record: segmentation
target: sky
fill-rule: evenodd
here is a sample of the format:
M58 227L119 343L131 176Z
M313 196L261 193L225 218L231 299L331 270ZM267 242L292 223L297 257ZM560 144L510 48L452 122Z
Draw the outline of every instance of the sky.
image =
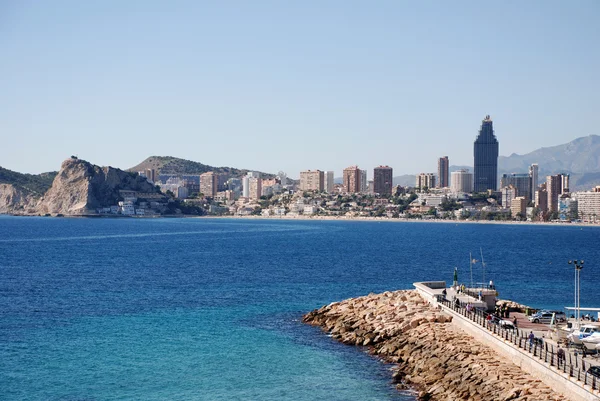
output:
M595 0L565 1L373 1L178 1L56 1L0 0L0 166L20 172L35 173L58 170L62 161L74 154L97 165L131 168L151 155L174 156L216 166L228 166L274 173L280 170L297 179L301 170L334 170L339 177L345 167L355 165L370 172L378 165L393 166L395 175L437 171L437 158L448 155L451 165L473 165L473 144L484 116L491 115L502 155L525 154L538 148L566 143L578 137L600 133L596 120L600 109L600 2Z

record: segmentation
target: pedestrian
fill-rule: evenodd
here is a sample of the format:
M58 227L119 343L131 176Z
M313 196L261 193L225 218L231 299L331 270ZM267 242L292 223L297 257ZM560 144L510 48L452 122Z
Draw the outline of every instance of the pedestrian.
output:
M559 346L557 353L558 367L560 367L560 365L564 363L565 355L565 353L563 349Z
M535 337L532 331L530 331L530 333L528 337L530 346L530 349L533 345L533 342Z
M514 317L513 324L516 329L518 327L517 322L518 324L517 317Z

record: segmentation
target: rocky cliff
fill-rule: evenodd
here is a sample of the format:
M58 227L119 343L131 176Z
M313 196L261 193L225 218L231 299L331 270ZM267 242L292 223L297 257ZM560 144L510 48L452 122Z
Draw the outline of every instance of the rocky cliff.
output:
M32 215L82 215L95 214L97 208L116 205L120 198L119 190L128 190L147 193L160 193L158 189L144 178L136 174L111 167L99 167L81 159L71 158L63 162L60 171L56 175L49 189L43 194L30 190L23 186L10 183L0 183L0 213L5 214Z
M372 354L397 365L393 377L399 388L416 387L419 391L419 400L479 400L484 401L519 400L523 401L560 400L566 399L503 357L450 324L451 317L430 306L414 291L398 291L366 296L328 305L305 315L304 322L319 326L335 339L350 345L366 346Z
M83 160L72 158L64 161L59 172L55 178L51 187L42 198L36 208L37 214L51 214L78 215L95 214L96 208L116 205L119 199L119 190L128 190L153 193L158 191L152 183L134 173L127 172L111 167L100 167Z
M37 214L36 207L37 207L38 199L34 198L31 194L11 184L0 184L0 214L21 214L25 215L32 214Z

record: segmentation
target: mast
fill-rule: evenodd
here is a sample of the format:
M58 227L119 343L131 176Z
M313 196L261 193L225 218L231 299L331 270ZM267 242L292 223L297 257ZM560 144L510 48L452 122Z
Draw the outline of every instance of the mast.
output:
M480 247L480 251L482 266L482 277L483 281L482 282L482 286L485 286L486 282L485 277L485 264L482 251L482 247Z
M473 263L472 254L470 251L470 270L471 282L471 286L469 287L473 288Z

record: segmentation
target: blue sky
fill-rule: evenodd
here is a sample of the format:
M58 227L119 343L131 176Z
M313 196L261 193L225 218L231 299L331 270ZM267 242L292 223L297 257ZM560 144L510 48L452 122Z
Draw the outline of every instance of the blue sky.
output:
M599 132L597 118L600 107L600 1L514 1L492 2L468 1L305 1L297 2L275 1L8 1L0 0L0 166L30 174L58 169L62 160L73 154L99 165L129 168L151 155L170 155L217 166L230 166L271 172L286 171L292 178L305 169L335 170L338 177L344 167L355 164L369 170L382 163L394 167L394 175L436 171L438 156L449 155L451 165L472 165L473 142L485 114L492 115L501 155L520 154Z

